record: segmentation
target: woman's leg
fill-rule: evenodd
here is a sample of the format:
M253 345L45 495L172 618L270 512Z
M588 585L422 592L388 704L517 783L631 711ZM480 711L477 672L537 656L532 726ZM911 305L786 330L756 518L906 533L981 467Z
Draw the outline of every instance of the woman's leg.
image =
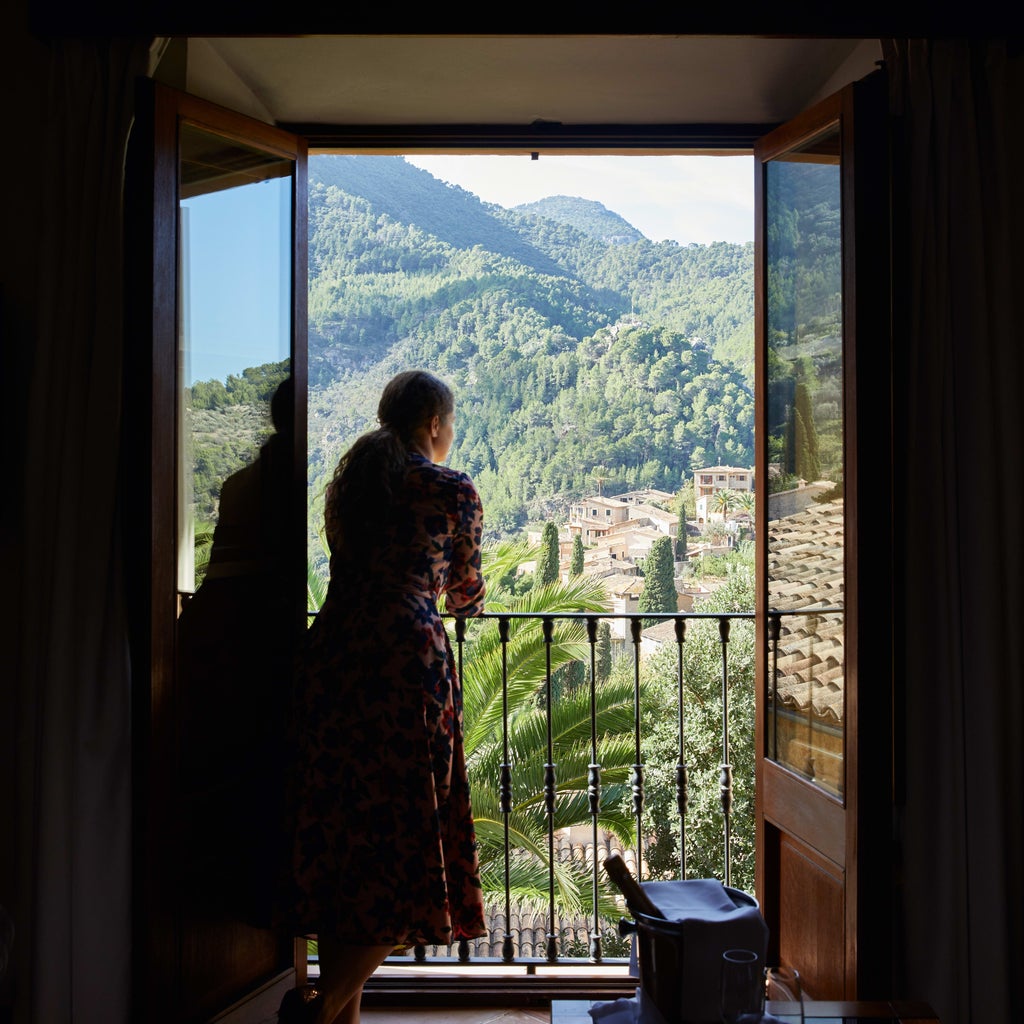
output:
M320 1007L316 1024L358 1024L361 995L364 983L393 950L393 946L360 946L341 943L332 936L320 934L318 938L318 956L320 968L320 978L318 984Z

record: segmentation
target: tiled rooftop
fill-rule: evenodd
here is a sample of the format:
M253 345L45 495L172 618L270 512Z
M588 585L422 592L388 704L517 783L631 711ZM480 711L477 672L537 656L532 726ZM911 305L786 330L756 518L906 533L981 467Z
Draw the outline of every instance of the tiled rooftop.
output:
M842 607L844 603L843 540L844 517L842 500L809 506L801 512L769 522L769 607L779 610ZM818 616L783 619L777 665L777 684L780 703L805 712L810 708L817 719L842 723L844 710L844 627L841 613L824 613Z

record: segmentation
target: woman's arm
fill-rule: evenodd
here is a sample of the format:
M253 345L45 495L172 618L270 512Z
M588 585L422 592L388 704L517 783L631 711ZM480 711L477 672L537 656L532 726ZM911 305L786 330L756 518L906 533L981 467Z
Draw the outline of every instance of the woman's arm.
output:
M458 492L455 527L452 542L452 556L446 589L446 608L449 613L467 617L478 615L484 610L485 584L481 568L481 552L483 521L482 503L474 485L468 476L464 476Z

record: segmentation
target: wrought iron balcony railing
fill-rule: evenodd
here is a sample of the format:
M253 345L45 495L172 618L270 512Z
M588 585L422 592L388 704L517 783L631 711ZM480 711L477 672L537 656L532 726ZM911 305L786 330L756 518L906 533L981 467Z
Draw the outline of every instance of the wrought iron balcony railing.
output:
M752 887L753 731L754 647L763 644L772 679L778 671L780 645L792 631L782 620L802 616L812 623L842 615L842 608L819 608L769 612L762 636L754 636L754 612L602 613L489 613L471 620L449 619L449 628L465 696L467 753L480 844L486 872L491 931L487 937L449 947L419 947L388 959L388 967L520 967L533 976L546 967L627 966L627 948L607 948L624 909L601 869L605 854L618 848L639 878L651 877L651 858L659 841L670 848L671 877L715 877L736 886L737 841L744 839L739 887ZM717 799L700 799L702 821L692 822L695 767L707 781L717 773ZM609 674L601 626L608 624L615 664ZM660 731L659 764L652 761L646 740ZM658 778L658 811L650 813L652 774ZM738 794L746 814L738 837L735 819ZM705 730L695 748L692 717L698 716ZM580 899L568 910L564 896L567 882ZM732 756L739 745L744 761L738 771ZM572 700L576 717L559 713ZM716 721L714 737L708 740L708 723ZM658 869L664 873L666 858L661 850ZM740 658L729 658L738 643ZM662 695L653 705L650 690Z

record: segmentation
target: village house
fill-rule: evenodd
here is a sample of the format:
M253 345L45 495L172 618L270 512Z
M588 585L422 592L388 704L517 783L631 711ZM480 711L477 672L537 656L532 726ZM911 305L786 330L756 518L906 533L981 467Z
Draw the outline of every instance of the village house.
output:
M592 545L599 539L606 536L613 525L627 521L629 517L629 504L617 498L608 498L601 496L592 496L570 506L568 527L571 533L580 535L585 545Z
M590 496L570 506L567 541L560 536L561 575L564 581L569 579L573 537L579 535L585 545L583 573L589 576L607 576L611 574L636 577L636 583L631 592L637 601L643 588L641 568L655 541L664 536L676 538L679 527L679 516L653 503L673 500L673 496L665 492L645 490L612 497ZM617 610L626 611L630 609L624 607Z
M570 506L568 524L570 535L579 534L585 545L592 545L622 530L625 524L630 524L625 529L651 527L662 534L674 537L678 531L678 515L653 503L661 497L674 498L664 492L642 491L614 497L590 496Z
M724 466L702 468L693 473L696 511L696 519L698 523L705 523L716 517L722 519L724 514L714 511L712 497L720 491L750 492L754 490L754 473L752 469Z
M634 574L620 573L604 577L602 581L609 598L611 612L616 615L639 612L639 600L643 590L643 578ZM609 624L613 642L627 639L628 621L623 619L611 618Z
M612 530L598 543L598 547L607 549L613 559L641 563L647 558L654 542L667 534L646 522L627 522Z
M631 504L672 506L676 499L676 494L651 488L622 493L615 496L620 501Z

